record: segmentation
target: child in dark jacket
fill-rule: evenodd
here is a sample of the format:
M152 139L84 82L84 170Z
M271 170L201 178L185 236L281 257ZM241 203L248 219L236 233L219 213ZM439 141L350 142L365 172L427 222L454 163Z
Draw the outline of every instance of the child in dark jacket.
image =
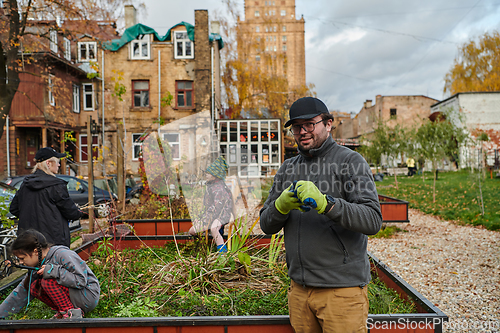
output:
M82 318L84 314L94 309L98 304L100 293L100 286L96 277L84 261L79 257L77 253L64 246L52 246L48 244L44 235L32 228L21 233L13 243L10 251L18 258L21 265L32 267L24 279L4 301L0 306L0 318L4 318L14 313L18 313L23 307L29 305L30 299L37 298L57 312L53 317L59 319L74 318Z

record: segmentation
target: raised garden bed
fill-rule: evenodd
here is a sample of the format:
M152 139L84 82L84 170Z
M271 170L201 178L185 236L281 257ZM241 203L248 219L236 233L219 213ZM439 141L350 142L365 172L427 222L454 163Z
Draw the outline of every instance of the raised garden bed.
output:
M408 215L408 202L406 201L383 195L378 194L383 220L384 223L405 222L409 222Z
M27 332L80 332L104 332L108 333L118 332L122 333L131 332L137 333L170 332L208 332L233 333L258 331L262 333L269 332L277 333L284 332L293 332L287 316L223 316L219 317L166 317L144 318L90 318L72 321L36 320L12 321L1 321L0 333ZM408 314L395 314L369 315L368 324L371 332L442 332L442 323L447 320L447 316L375 257L369 253L372 263L372 267L377 273L380 279L399 294L403 298L412 301L416 306L418 313ZM191 240L189 236L155 235L138 237L134 236L126 236L116 243L118 248L138 248L144 244L150 246L160 246L175 240L182 243ZM92 252L97 249L99 238L91 242L87 243L76 250L82 259L87 260ZM263 246L269 244L271 236L253 236L252 240Z

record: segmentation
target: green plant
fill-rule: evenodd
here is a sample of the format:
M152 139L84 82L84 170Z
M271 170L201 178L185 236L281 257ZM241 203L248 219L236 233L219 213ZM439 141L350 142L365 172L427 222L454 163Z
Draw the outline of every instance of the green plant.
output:
M140 299L135 300L128 304L118 304L118 311L116 315L118 317L158 317L158 312L156 309L158 308L158 304L150 299L148 296L144 299L140 298Z

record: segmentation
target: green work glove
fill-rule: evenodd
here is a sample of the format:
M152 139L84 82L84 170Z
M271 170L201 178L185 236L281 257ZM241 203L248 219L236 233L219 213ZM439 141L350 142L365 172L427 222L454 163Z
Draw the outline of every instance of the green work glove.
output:
M299 200L305 205L310 206L318 211L319 215L323 213L327 205L327 201L326 196L322 193L320 191L313 182L309 181L298 181L295 187L296 192Z
M281 193L281 194L275 201L275 206L278 211L282 214L287 215L291 210L295 209L299 209L299 207L303 204L296 198L295 193L291 190L293 185L291 185L286 189Z

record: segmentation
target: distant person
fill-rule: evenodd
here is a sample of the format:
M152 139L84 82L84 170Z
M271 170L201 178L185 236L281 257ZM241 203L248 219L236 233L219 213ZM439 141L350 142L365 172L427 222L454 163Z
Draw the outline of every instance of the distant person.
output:
M407 158L406 162L408 169L408 176L411 177L416 173L415 162L415 161L412 157L408 157L410 158Z
M233 208L233 201L231 192L225 183L225 180L228 167L224 157L219 157L206 169L207 177L207 186L204 198L204 209L203 216L193 222L193 226L188 230L191 235L210 229L213 238L216 244L218 252L227 252L227 248L225 244L222 235L224 226L229 224Z
M31 229L20 233L11 246L11 252L18 258L21 265L32 267L26 276L4 301L0 306L0 318L5 318L10 315L20 312L23 307L29 305L31 299L37 298L57 312L53 319L61 319L82 318L84 314L89 312L97 306L100 294L100 285L95 275L83 260L79 257L77 253L64 246L51 246L40 232Z
M37 151L35 158L36 163L32 175L27 176L12 201L10 207L10 212L19 219L18 226L19 231L30 229L34 229L42 233L51 244L70 247L70 238L69 221L78 220L83 214L69 196L66 182L56 177L60 164L60 159L67 155L60 153L50 147L46 147Z

